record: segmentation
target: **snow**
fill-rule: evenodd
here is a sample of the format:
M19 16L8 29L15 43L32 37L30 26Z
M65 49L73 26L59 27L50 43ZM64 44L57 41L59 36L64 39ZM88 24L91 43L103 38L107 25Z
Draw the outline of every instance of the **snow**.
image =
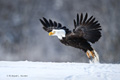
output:
M97 64L81 63L63 63L47 62L38 62L22 61L13 61L15 62L9 61L0 61L0 80L120 80L119 78L120 74L120 64Z

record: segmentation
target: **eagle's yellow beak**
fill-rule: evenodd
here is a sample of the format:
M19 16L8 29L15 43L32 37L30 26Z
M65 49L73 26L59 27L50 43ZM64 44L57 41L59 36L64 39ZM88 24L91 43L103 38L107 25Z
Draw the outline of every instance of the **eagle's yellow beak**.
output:
M49 32L49 36L51 36L52 35L56 33L54 32Z

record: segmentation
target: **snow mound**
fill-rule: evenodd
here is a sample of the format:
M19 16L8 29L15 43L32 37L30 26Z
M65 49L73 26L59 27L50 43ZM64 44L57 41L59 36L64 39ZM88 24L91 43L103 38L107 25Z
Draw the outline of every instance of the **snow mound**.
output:
M0 61L0 80L120 80L119 78L120 74L120 64L96 64L80 63L60 63L44 62L32 62L24 61L14 62L4 61Z

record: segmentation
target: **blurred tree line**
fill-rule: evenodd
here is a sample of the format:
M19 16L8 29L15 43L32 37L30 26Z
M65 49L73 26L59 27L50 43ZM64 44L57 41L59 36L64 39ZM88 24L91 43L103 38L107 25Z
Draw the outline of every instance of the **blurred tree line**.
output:
M82 51L81 50L70 47L66 47L66 46L60 43L57 37L49 37L47 33L42 29L42 25L39 21L39 19L43 17L50 18L56 21L61 23L66 26L72 30L74 27L73 23L73 19L75 19L77 13L86 13L86 12L91 16L93 15L101 24L103 30L102 31L102 36L100 40L96 43L92 45L97 52L98 52L100 57L100 61L104 63L119 63L120 61L120 52L119 54L120 48L120 32L119 34L120 28L120 0L0 0L0 61L7 60L17 61L20 60L43 61L49 61L62 62L62 61L66 62L70 61L71 62L88 62L88 60L86 54Z

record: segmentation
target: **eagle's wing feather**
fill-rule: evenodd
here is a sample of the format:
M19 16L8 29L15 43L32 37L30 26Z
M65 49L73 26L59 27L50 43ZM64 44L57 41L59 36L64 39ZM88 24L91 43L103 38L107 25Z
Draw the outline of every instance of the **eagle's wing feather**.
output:
M51 19L47 20L47 19L43 17L43 21L41 18L40 21L42 23L43 27L44 30L48 32L50 32L54 29L63 27L60 25L58 27L58 24L61 24L54 21L54 23Z
M61 23L57 23L56 21L52 21L51 19L47 20L47 19L43 17L43 19L40 19L41 24L42 22L43 28L44 30L48 32L50 32L54 29L63 29L67 32L71 32L69 29L64 26L63 27Z
M99 39L101 36L101 31L100 33L101 28L100 23L97 22L99 21L95 21L95 17L94 19L92 15L87 21L88 16L87 12L84 18L82 12L80 18L78 13L77 16L76 22L74 19L74 26L75 28L73 30L74 34L79 35L77 36L82 37L88 41L92 42L93 43L94 43L99 40Z

